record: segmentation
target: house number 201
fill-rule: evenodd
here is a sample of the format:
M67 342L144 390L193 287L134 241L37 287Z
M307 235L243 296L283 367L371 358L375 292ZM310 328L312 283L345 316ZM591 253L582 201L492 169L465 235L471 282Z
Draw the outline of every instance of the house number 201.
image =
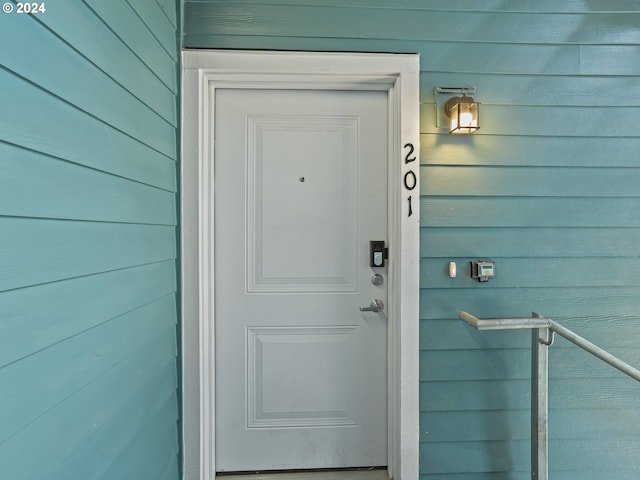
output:
M417 178L416 174L412 168L405 173L403 178L403 182L405 189L409 192L413 191L417 185ZM415 148L412 143L406 143L403 148L407 150L405 155L404 160L405 165L413 162L416 160L416 156L412 154L414 154ZM407 201L408 199L408 217L412 216L413 212L412 207L412 195L409 195Z

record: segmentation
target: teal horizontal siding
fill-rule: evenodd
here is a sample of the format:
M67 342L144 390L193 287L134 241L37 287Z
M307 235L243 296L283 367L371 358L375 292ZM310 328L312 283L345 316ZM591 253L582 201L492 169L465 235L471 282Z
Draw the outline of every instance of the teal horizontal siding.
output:
M16 42L25 45L24 50L9 49L3 57L3 65L7 68L93 116L99 117L104 121L151 146L170 155L175 149L175 135L172 135L173 126L93 64L89 63L86 59L65 42L27 15L15 15L15 21L7 22L7 27L0 30L0 39L4 42ZM77 88L77 78L82 79L91 88ZM123 119L119 113L125 109L131 113ZM167 62L172 62L171 58L166 54ZM47 45L48 49L43 49L41 45Z
M176 288L175 279L171 274L173 267L171 262L167 261L134 268L118 270L25 288L21 288L0 293L0 303L3 312L2 321L3 334L0 365L4 366L98 325L134 309L173 293ZM76 298L72 292L83 291L82 298ZM31 301L34 297L37 301Z
M114 322L103 332L98 329L90 335L75 338L76 345L59 344L47 359L49 368L38 373L49 377L46 382L39 378L41 386L37 393L42 396L42 401L49 401L49 408L44 411L35 408L31 409L33 416L30 421L3 443L1 462L5 478L35 478L58 464L63 458L82 446L86 438L93 435L97 419L112 408L117 408L117 401L114 406L113 392L133 387L138 388L134 380L129 380L125 374L130 372L140 379L144 378L144 372L133 362L125 368L117 366L126 358L134 343L140 343L149 328L142 322L132 320L133 325L122 317L119 336L121 345L114 345L112 337L100 338L102 333L110 335L109 328L117 328L119 322ZM175 354L175 328L167 324L169 350L160 350L166 355ZM11 459L28 451L39 458L39 462L16 462ZM60 363L57 352L74 366L65 369L69 378L62 378L54 373L65 366ZM175 425L175 417L160 420L161 425ZM82 382L85 376L90 377L92 381L83 387ZM132 438L139 438L140 431L129 431ZM159 346L146 350L146 357ZM153 372L158 366L152 365L147 372ZM22 382L30 382L29 376L24 376ZM170 389L175 396L175 387L171 385ZM154 317L148 317L146 322L152 322ZM60 396L63 401L55 402ZM131 337L125 342L123 337ZM149 340L144 338L143 345Z
M148 475L158 479L168 470L175 475L175 471L170 468L178 453L178 448L171 438L177 436L177 415L175 415L177 408L176 400L172 399L165 404L163 408L159 410L145 423L138 426L136 430L137 441L128 444L100 479L124 478L131 473L134 478L143 478ZM167 422L170 418L173 422Z
M0 259L0 290L10 290L37 284L41 284L110 271L173 260L176 250L172 227L131 224L113 224L89 222L38 220L19 218L0 218L0 224L6 233L0 238L0 250L14 254Z
M583 14L607 12L637 12L637 5L636 0L619 0L612 4L609 0L590 0L587 4L582 0L568 0L561 2L554 0L522 0L516 3L509 3L505 4L503 0L485 0L477 2L470 6L467 0L449 0L444 7L440 0L397 0L390 4L387 0L367 0L366 5L360 0L326 0L321 3L322 6L346 7L367 9L444 11L485 12L489 11L510 12L543 12L547 14L571 12ZM234 0L232 4L249 5L295 5L318 6L318 0ZM191 7L196 3L222 4L230 2L223 0L189 0L185 2Z
M125 441L133 432L137 432L157 412L171 416L175 415L175 406L173 405L175 394L174 389L176 364L171 362L156 371L154 375L144 378L137 374L135 387L126 391L115 405L99 418L96 434L92 436L89 442L85 443L57 465L48 478L75 478L92 479L103 478L111 463L111 459L122 453L123 446L111 442L106 452L99 449L100 444L110 437L118 437ZM143 352L144 360L150 362L161 361L162 351L159 344L152 343L153 351ZM175 462L175 455L166 457ZM133 362L126 362L127 367L133 366Z
M421 466L421 473L438 475L443 472L462 473L472 473L476 471L495 472L518 470L517 465L527 465L530 453L528 441L514 441L508 442L490 441L488 442L458 442L434 443L432 449L439 454L434 456L431 462ZM602 458L612 459L612 464L607 466L606 471L614 478L633 478L618 466L615 461L622 461L640 446L639 441L601 441L598 448L593 448L593 442L564 440L556 442L552 440L549 445L550 453L550 462L555 465L558 471L573 472L583 478L580 472L594 469L602 471ZM632 462L635 469L640 468L640 460L636 459ZM484 454L488 448L490 455ZM464 462L459 461L464 458Z
M465 310L481 318L514 317L529 317L532 311L558 320L565 317L598 317L604 320L615 317L628 317L637 318L637 307L635 301L640 292L640 287L596 287L592 288L576 287L554 287L544 288L514 287L510 289L489 285L480 287L464 289L433 289L421 299L421 317L427 319L438 319L457 318L459 311ZM634 341L635 335L628 338L627 341ZM607 332L603 328L602 335Z
M175 94L166 85L172 83L169 78L160 79L158 74L145 65L129 46L113 32L117 27L106 23L84 2L68 2L63 8L51 9L44 15L35 18L54 33L64 39L66 43L103 71L171 124L177 125Z
M176 51L174 43L175 34L174 28L160 11L160 6L155 2L145 2L150 8L136 12L136 2L110 2L103 0L89 0L85 2L111 27L118 36L144 63L153 74L168 88L175 93L177 89L177 78L175 74ZM148 28L143 19L149 22L154 22Z
M522 167L434 166L428 168L428 174L421 177L421 188L431 196L505 196L538 197L640 197L640 192L637 187L640 182L640 168L600 168Z
M106 174L94 169L78 165L0 143L0 153L6 153L1 170L3 174L0 180L0 209L2 215L9 216L74 219L128 223L141 223L163 225L174 225L176 217L175 202L175 192L148 185L128 178ZM62 181L67 185L64 189L59 188Z
M580 51L581 72L588 75L618 75L627 76L631 75L636 76L640 74L640 66L636 60L640 54L640 45L603 45L581 46Z
M470 82L482 95L482 104L526 106L600 106L604 107L619 106L627 107L640 105L640 87L635 76L571 75L554 75L544 72L506 75L489 73L473 74L472 78L466 73L433 72L421 77L421 102L433 104L435 88L444 85L465 85Z
M529 480L530 336L528 332L477 332L456 318L462 309L481 317L528 316L534 311L547 315L640 367L637 349L640 336L640 285L637 276L640 239L639 134L636 126L639 106L640 6L635 0L607 1L554 0L507 2L496 0L469 1L405 0L343 0L186 0L183 44L190 48L209 48L420 53L421 63L421 210L420 395L421 473L423 480ZM636 454L640 429L637 412L640 386L560 338L551 349L551 477L557 480L635 479L640 465ZM450 136L436 125L435 87L475 87L481 106L481 129L471 137ZM497 262L497 277L484 285L469 278L469 260L488 257ZM458 278L448 277L448 262L457 261Z
M421 429L421 441L427 445L431 439L426 435L432 418L438 418L441 412L457 412L476 411L483 415L490 415L490 411L530 410L530 380L485 380L422 382L420 386L420 405L423 412L421 416L422 424L428 427ZM638 386L629 378L605 379L565 379L560 382L551 381L550 409L555 410L577 409L582 410L623 410L636 407L638 396ZM464 438L467 434L466 425L456 422L450 425L450 435L454 438ZM635 432L630 426L629 422L622 422L618 419L622 428ZM588 427L587 415L582 418ZM486 435L486 432L478 431L478 435ZM424 445L423 452L430 447ZM486 428L491 428L489 423Z
M162 10L170 24L170 25L174 27L174 32L177 32L176 27L178 26L177 13L176 3L171 0L158 0L158 4Z
M603 13L586 16L573 14L556 14L525 12L488 12L468 11L454 19L450 11L412 9L409 16L406 9L366 9L366 16L362 16L364 8L311 5L286 5L262 4L260 8L227 2L189 3L189 8L186 20L190 28L201 34L228 35L243 35L250 24L252 35L275 35L284 24L289 36L320 38L328 36L327 26L331 26L330 35L335 38L388 39L422 41L451 41L453 28L457 42L486 43L539 43L600 44L604 42L617 44L636 43L640 40L640 33L637 28L640 16L637 12ZM311 14L314 18L314 22L307 21Z
M459 227L443 227L436 230L422 229L425 234L421 235L421 251L429 251L429 258L449 258L456 261L458 257L471 257L480 254L490 257L512 257L535 258L552 257L559 258L600 257L615 258L637 257L637 241L640 229L632 227L618 228L614 237L609 229L597 227L542 227L530 228L504 227L488 228L484 226L471 228ZM469 235L473 237L473 243L468 242ZM469 268L463 264L462 268Z
M7 366L0 373L0 377L3 381L2 422L5 427L2 433L3 442L13 437L50 410L52 406L65 403L70 394L81 389L90 384L133 352L148 340L144 337L152 327L157 328L160 332L173 330L174 321L171 315L172 302L165 300L123 314L93 328L63 340L39 353ZM175 352L175 343L171 336L165 340L172 346ZM51 421L60 421L58 416L52 415ZM114 336L119 336L120 342L113 342ZM80 440L83 438L70 435L74 439ZM29 436L25 434L25 441L29 441ZM19 406L28 407L18 411ZM56 373L64 371L64 376ZM43 363L48 366L43 369Z
M161 5L163 2L140 0L129 0L127 2L140 18L144 18L146 26L169 55L175 60L179 57L176 48L177 33L176 8L176 2L173 3L165 1L166 6ZM176 76L170 71L166 71L167 76L173 76L173 80L168 80L171 85L176 85ZM167 10L171 10L172 19L167 16ZM148 51L148 46L142 46L141 50ZM101 0L106 5L108 2Z
M530 430L530 415L527 409L519 410L496 410L488 412L474 411L450 412L441 412L420 429L424 432L423 441L443 442L470 441L496 441L508 439L528 440ZM615 438L630 440L636 440L635 436L625 427L624 422L640 422L640 415L636 409L631 407L614 411L595 409L586 410L580 409L570 409L552 410L553 419L552 434L559 439L586 439L597 440L603 432ZM459 438L451 427L457 423L467 425L466 438ZM584 421L585 417L590 418L588 423ZM491 425L492 429L487 429L485 425Z
M144 171L147 163L165 163L168 154L175 155L166 148L164 153L153 149L135 139L42 90L35 87L24 79L0 69L0 81L5 88L0 95L4 107L14 113L10 116L3 116L0 120L0 140L62 159L144 182L146 177ZM164 182L174 181L169 177ZM65 118L64 122L55 120Z
M177 304L177 97L178 93L177 4L170 0L137 8L134 2L107 2L96 0L47 7L45 14L2 16L0 40L13 48L6 50L0 70L0 98L4 107L0 123L0 376L0 478L32 480L154 478L170 480L179 479Z
M421 200L424 222L433 227L452 227L464 224L469 227L495 227L499 226L528 228L533 227L614 227L640 227L640 198L613 198L607 197L595 198L521 197L511 198L506 202L504 198L494 197L482 197L478 198L464 197L428 197Z
M544 166L548 167L563 166L594 167L612 168L617 167L639 167L634 153L640 148L640 137L605 137L595 136L591 137L577 136L571 137L549 136L501 136L498 143L495 135L474 135L470 138L444 137L438 134L424 134L420 136L421 146L421 158L424 177L430 165L441 165L520 166ZM533 154L522 154L522 152L536 152ZM491 158L491 162L487 163L486 158Z

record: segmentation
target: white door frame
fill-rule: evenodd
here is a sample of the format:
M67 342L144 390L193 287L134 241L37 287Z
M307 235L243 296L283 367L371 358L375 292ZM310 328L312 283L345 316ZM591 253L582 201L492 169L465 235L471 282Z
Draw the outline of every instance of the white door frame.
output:
M184 480L213 480L215 476L215 369L214 288L214 182L213 113L215 106L214 88L283 88L361 90L388 91L389 106L388 201L389 281L388 414L389 475L398 480L418 480L419 407L418 403L419 319L419 55L286 52L258 52L199 50L183 52L181 201L182 367Z

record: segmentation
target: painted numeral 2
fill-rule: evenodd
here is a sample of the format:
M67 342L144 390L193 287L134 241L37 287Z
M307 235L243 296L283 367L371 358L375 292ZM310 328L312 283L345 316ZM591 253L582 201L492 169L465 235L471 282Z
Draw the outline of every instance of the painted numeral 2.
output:
M406 155L404 160L406 164L410 163L416 160L416 156L411 157L411 156L414 152L415 148L413 144L409 143L408 143L404 145L404 148L408 148L409 150Z
M411 191L417 186L417 176L413 170L410 170L405 173L403 180L404 186L406 190ZM404 158L404 163L407 164L411 163L415 161L417 157L413 155L415 150L414 144L408 143L404 145L404 149L408 149ZM413 216L412 203L412 196L408 195L408 217Z

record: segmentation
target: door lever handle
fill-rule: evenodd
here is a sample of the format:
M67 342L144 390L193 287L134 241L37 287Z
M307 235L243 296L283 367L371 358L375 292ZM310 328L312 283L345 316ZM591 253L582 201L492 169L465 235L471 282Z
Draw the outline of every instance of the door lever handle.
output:
M384 309L384 305L383 301L378 299L374 299L371 303L369 307L360 307L359 310L363 312L376 312L376 313L381 311Z

